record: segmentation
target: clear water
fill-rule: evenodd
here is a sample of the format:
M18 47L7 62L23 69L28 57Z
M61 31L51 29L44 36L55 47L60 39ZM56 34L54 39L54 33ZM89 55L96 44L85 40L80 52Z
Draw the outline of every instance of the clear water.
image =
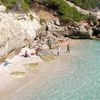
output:
M53 71L51 77L49 76L44 83L40 88L32 89L32 86L31 88L28 92L28 89L25 93L21 93L20 95L15 96L15 98L10 99L13 100L100 100L100 41L98 40L82 40L79 45L73 47L71 53L73 54L67 54L71 56L66 57L66 63L62 64L63 63L63 59L56 63L59 65L53 67L57 67L57 73L55 69L54 73ZM16 98L18 99L15 99Z

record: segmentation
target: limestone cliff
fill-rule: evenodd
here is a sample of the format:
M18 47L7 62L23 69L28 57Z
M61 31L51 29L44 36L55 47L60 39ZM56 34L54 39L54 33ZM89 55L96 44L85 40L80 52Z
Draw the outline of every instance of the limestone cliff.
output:
M37 31L40 29L40 25L39 21L40 23L39 19L34 13L32 14L31 15L33 19L30 19L30 14L19 14L11 12L7 13L8 12L4 11L4 9L7 10L2 6L0 10L0 59L6 57L10 51L11 52L13 50L20 48L24 47L22 46L27 46L36 36Z

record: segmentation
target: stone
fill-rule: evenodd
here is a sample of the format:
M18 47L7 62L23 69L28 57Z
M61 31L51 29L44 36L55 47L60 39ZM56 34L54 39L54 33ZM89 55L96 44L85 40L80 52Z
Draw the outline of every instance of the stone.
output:
M54 56L51 50L45 49L42 50L42 51L38 53L38 56L41 56L39 57L46 61L50 61L54 60Z
M92 27L93 32L93 36L97 36L98 37L100 33L100 25L97 26L93 28Z
M90 37L89 33L85 28L85 27L81 25L81 26L76 27L75 25L75 27L73 26L71 27L70 25L69 29L69 33L68 37L78 39L89 39Z
M0 12L5 12L6 11L6 7L4 5L0 5Z
M80 32L84 32L82 33L87 32L86 28L84 26L80 25L79 28Z
M60 26L60 22L58 18L57 20L54 21L54 24L58 26Z

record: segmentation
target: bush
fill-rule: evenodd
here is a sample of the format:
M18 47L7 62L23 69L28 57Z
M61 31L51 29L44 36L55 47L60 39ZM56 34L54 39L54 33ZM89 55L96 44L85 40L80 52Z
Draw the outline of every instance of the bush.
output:
M8 9L12 9L14 5L15 7L16 3L17 0L0 0L0 3L1 1L3 5L4 4ZM29 0L20 0L21 6L24 12L29 12Z
M46 0L45 2L46 6L50 7L51 8L58 9L58 8L60 4L61 0Z
M83 18L83 15L77 11L77 9L73 7L70 7L66 2L65 4L64 0L49 0L47 1L46 2L46 6L52 8L52 9L56 9L56 11L57 11L60 18L64 23L68 23L68 22L73 21L76 20L74 21L79 21L85 18L85 15Z
M77 5L85 9L92 9L96 7L100 7L100 0L67 0L73 2Z
M8 9L12 9L15 4L16 4L16 0L0 0L0 2L2 2Z
M24 0L21 0L21 6L24 12L29 12L29 6L27 2L29 1L25 2Z

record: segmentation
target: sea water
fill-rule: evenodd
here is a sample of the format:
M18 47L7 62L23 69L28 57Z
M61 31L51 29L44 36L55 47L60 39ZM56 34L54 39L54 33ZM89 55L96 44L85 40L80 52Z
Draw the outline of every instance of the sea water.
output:
M44 80L44 84L43 84L39 87L35 86L37 88L33 88L31 85L31 88L27 88L27 91L23 92L23 93L21 92L13 97L9 99L12 100L100 100L100 41L98 40L81 40L79 44L75 45L71 50L71 53L67 54L63 54L67 56L63 58L56 63L59 65L53 66L53 67L57 67L56 68L52 74L52 75L47 77L46 79L46 83ZM52 67L51 65L51 67L53 72L53 68ZM49 74L45 74L44 76L47 75ZM65 61L62 60L64 59Z

